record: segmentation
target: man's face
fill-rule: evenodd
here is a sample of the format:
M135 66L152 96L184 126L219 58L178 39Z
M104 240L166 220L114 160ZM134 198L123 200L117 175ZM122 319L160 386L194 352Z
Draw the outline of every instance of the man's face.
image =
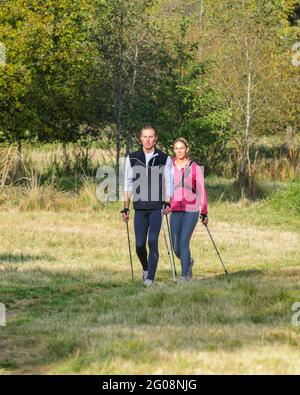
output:
M144 149L150 150L155 146L157 138L154 130L150 129L146 129L142 130L140 138L142 144Z

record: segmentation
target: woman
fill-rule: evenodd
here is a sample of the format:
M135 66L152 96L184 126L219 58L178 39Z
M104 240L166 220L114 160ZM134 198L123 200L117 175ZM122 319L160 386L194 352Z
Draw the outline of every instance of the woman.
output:
M178 282L183 283L187 280L191 279L192 275L192 267L194 262L190 252L190 243L191 237L200 216L203 224L208 224L206 193L204 185L204 175L201 167L199 166L188 157L189 147L187 141L183 138L177 138L173 144L173 148L175 156L172 160L174 181L173 185L174 189L171 201L171 217L170 221L172 241L175 254L181 260L181 275Z

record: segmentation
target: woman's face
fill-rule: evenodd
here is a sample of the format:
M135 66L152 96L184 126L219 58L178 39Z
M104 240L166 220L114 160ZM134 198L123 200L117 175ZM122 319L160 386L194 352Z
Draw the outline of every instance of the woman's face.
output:
M176 159L181 159L179 160L185 159L189 150L185 145L184 143L179 141L174 146L173 150L176 157Z

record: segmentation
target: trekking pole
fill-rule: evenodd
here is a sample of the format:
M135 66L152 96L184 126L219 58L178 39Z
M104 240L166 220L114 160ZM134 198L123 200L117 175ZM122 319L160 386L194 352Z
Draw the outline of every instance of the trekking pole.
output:
M133 269L132 256L130 242L129 231L128 222L126 222L127 236L128 240L128 244L130 260L131 267L132 279L133 285L134 283L134 274Z
M224 270L227 276L228 276L228 273L223 262L223 261L217 248L210 232L208 228L207 224L204 224L206 228L212 242L219 257Z
M132 257L130 241L129 230L128 222L126 222L127 235L128 243L129 254L131 267L132 281L133 285L134 283L134 275L133 268ZM124 210L120 212L122 213L126 212L124 211Z
M171 257L170 250L167 239L164 224L164 214L162 210L162 226L164 238L168 254L169 261L171 266L172 273L174 282L176 282L176 278L175 269L174 271L175 266L173 266Z
M166 215L166 218L168 230L169 237L171 249L172 257L174 267L175 275L177 276L175 261L174 255L174 251L172 239L170 229L168 217L168 215Z

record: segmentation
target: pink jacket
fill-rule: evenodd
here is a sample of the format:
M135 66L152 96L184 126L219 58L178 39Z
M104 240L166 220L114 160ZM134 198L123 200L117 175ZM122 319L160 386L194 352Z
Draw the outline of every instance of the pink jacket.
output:
M207 204L206 191L204 185L204 177L202 168L194 162L190 160L187 166L179 171L175 164L175 158L172 159L173 169L173 194L171 200L171 207L172 211L199 211L203 214L207 214Z

